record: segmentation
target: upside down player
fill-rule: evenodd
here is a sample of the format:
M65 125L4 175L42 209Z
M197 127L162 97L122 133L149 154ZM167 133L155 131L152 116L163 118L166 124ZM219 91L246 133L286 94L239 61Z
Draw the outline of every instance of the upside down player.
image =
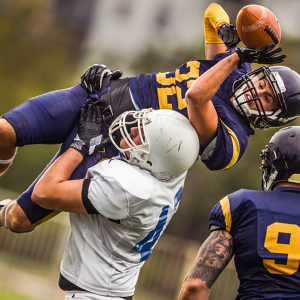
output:
M249 136L254 134L254 130L250 127L250 122L254 127L265 129L269 126L278 126L283 125L297 117L300 110L300 75L286 67L263 67L251 73L251 62L275 64L283 61L285 55L277 56L281 48L268 53L269 47L259 50L235 47L239 41L236 31L229 23L228 15L218 4L210 4L204 15L206 50L206 58L213 60L193 60L184 64L174 72L151 74L144 74L134 77L119 79L121 73L117 71L113 73L106 68L99 66L93 66L82 76L82 86L92 93L103 82L102 88L90 96L100 98L103 108L103 141L107 136L107 130L112 120L124 111L148 108L161 109L173 109L188 117L198 133L201 159L210 170L225 170L233 166L241 157L246 149ZM15 152L15 147L35 143L64 143L58 155L64 152L73 140L76 130L78 112L86 100L86 91L79 85L70 89L53 92L33 98L4 115L0 122L0 157L3 171L9 166L11 158ZM0 223L4 224L4 215L8 216L6 225L10 230L20 232L33 230L36 226L58 212L43 209L31 202L31 195L35 182L18 198L17 202L9 200L1 203L6 206L0 211ZM102 159L116 155L116 150L110 143L103 150L87 158L72 174L72 178L84 178L87 169ZM223 53L228 47L232 48L232 52ZM97 69L100 74L94 74ZM217 34L216 29L223 40Z
M299 299L300 291L300 273L299 268L300 254L300 136L300 126L285 127L273 135L268 144L262 152L262 181L263 191L239 190L223 198L213 209L210 216L209 226L212 232L200 249L193 266L186 276L178 300L207 300L212 285L229 262L233 255L235 255L235 264L240 284L236 299L274 299L283 300L287 299L294 300Z

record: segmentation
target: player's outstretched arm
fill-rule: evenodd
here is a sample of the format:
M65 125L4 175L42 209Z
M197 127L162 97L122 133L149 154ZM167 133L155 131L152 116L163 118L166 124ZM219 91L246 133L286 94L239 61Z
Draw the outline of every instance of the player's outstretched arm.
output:
M206 10L204 16L204 24L205 46L205 53L206 59L212 59L216 55L225 51L227 48L223 41L218 34L218 29L220 25L226 23L230 23L229 17L222 7L215 3L211 3Z
M68 150L56 160L40 179L33 190L32 201L44 208L49 209L77 213L88 214L82 201L82 193L83 179L79 180L69 180L70 176L86 156L91 155L101 147L102 135L102 119L101 115L100 102L96 100L91 100L85 104L85 105L80 111L78 129L76 137Z
M282 62L287 55L278 55L282 50L281 46L272 51L271 49L275 46L272 44L260 50L244 48L234 48L231 55L223 59L196 79L186 93L186 100L189 119L192 124L198 133L201 150L202 152L217 134L218 116L211 99L215 94L225 79L237 66L241 67L242 64L246 62L250 63L254 62L264 64L276 64Z
M239 62L239 58L236 53L227 57L220 61L194 81L186 94L186 100L189 119L192 124L198 133L201 151L204 151L205 147L210 143L217 134L218 120L218 116L211 99L217 91L222 83L237 65Z
M0 176L4 174L5 171L9 168L16 153L16 135L15 131L9 122L3 118L0 118Z
M217 230L212 232L205 242L202 245L198 253L194 263L191 269L186 276L183 283L178 300L207 300L212 286L218 277L230 261L233 255L233 240L231 234L224 230Z
M54 164L49 168L36 185L32 195L32 201L44 208L49 209L85 214L87 213L83 204L81 195L83 182L83 179L79 180L69 180L72 173L81 162L83 158L79 152L72 148L70 148L54 162Z

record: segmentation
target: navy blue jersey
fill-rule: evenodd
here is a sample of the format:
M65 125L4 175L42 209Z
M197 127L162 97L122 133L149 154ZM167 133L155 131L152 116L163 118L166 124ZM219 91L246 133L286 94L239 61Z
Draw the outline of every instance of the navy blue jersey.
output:
M14 127L17 137L17 146L21 146L39 143L64 143L61 149L55 158L63 153L70 145L77 130L78 112L87 99L86 91L79 85L71 88L48 93L32 98L2 116ZM153 107L155 109L174 109L187 117L187 111L185 99L185 92L198 77L229 54L224 53L218 55L212 60L196 60L188 62L180 67L175 72L152 74L143 74L129 79L120 79L124 82L130 81L124 85L113 85L110 94L113 111L120 114L124 111L133 109L133 104L130 99L129 88L136 108L140 109ZM238 78L251 70L250 64L245 63L242 69L235 68L221 86L212 101L220 118L218 126L217 141L213 153L209 159L203 161L210 170L220 170L229 168L234 165L243 154L247 146L249 135L255 134L249 125L235 109L229 99L231 95L233 82ZM32 224L37 224L50 213L46 210L31 202L31 194L37 180L19 197L18 202L28 217ZM75 180L84 178L86 170L103 158L112 157L118 154L116 149L111 145L104 152L88 158L78 168L72 176ZM104 126L103 135L107 138L108 128ZM42 173L49 167L51 162Z
M300 273L299 269L300 255L300 189L296 188L281 187L276 187L272 192L240 190L225 197L214 207L211 213L209 224L214 225L229 232L233 236L233 240L236 268L240 282L239 293L236 299L300 299Z
M187 105L185 99L185 95L187 90L198 77L213 66L220 60L231 54L229 53L223 53L218 55L212 60L192 60L177 68L175 72L143 74L136 77L131 77L129 83L130 89L136 108L141 109L145 108L164 109L170 109L175 110L187 117ZM223 83L215 95L211 99L219 117L219 121L217 133L217 142L212 156L207 160L202 160L210 170L218 170L227 169L233 166L241 157L245 151L247 146L249 136L254 134L254 131L250 128L249 123L245 121L241 114L234 108L230 100L233 82L246 73L251 71L250 64L243 64L243 69L237 69L236 67Z

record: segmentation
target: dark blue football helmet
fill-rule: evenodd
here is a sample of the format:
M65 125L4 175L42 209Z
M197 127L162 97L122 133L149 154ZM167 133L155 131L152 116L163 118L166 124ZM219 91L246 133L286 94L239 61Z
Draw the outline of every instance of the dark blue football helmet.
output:
M233 104L238 111L245 116L252 125L260 129L266 129L269 127L276 127L285 125L297 118L300 113L300 77L298 73L287 67L283 66L273 66L271 67L264 66L244 75L233 83ZM279 108L274 111L265 111L254 84L255 82L260 80L265 77L267 78L278 100ZM254 102L257 110L250 109L247 103L249 101L245 95L250 92L252 97L250 101Z
M263 172L262 177L262 189L266 191L272 190L278 182L287 182L300 183L300 126L290 126L282 129L273 135L269 142L261 152L262 162L261 168Z

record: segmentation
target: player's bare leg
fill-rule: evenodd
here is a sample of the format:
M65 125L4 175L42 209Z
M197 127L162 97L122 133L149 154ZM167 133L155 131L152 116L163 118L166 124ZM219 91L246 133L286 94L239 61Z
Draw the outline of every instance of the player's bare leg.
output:
M20 233L29 232L33 231L36 227L32 225L22 209L19 205L16 200L2 200L4 201L0 201L0 226L4 226L2 227L8 229L11 231L16 233Z
M8 121L2 118L0 118L0 176L8 169L12 162L11 160L14 156L16 152L16 134L14 129Z

